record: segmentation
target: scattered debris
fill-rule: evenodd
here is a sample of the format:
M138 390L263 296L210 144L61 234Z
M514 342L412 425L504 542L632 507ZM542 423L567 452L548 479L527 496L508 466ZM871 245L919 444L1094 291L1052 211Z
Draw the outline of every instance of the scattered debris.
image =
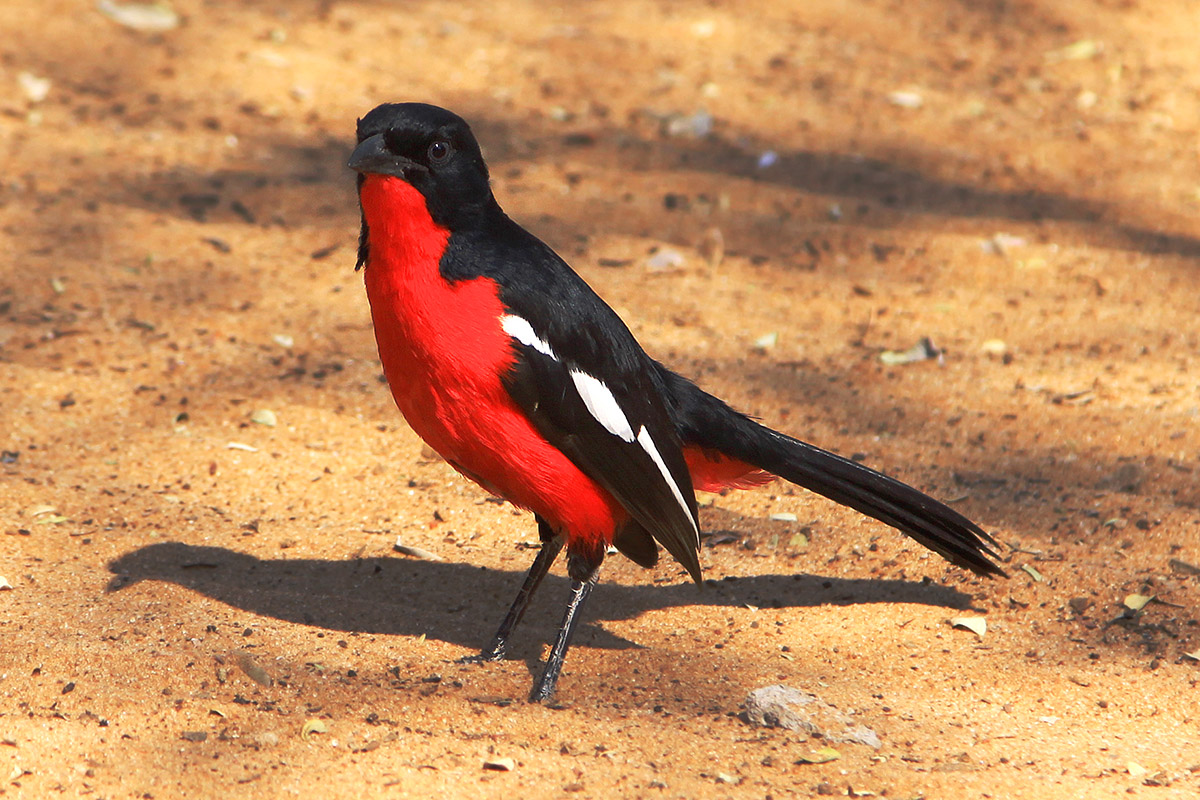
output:
M47 98L52 87L52 81L48 78L39 77L28 71L21 71L17 77L18 83L27 100L33 104L41 103Z
M1094 40L1083 39L1058 49L1048 51L1044 54L1046 61L1053 63L1065 61L1086 60L1094 58L1103 51L1103 44Z
M1068 604L1072 611L1077 615L1083 615L1092 604L1092 599L1085 597L1077 597L1069 599Z
M484 761L482 766L484 770L501 771L511 771L515 769L516 764L513 758L503 757L491 759Z
M3 576L0 576L0 591L7 590L12 590L14 589L13 585L9 582L7 578Z
M791 687L777 684L753 690L745 700L745 720L754 725L768 727L779 727L821 737L830 742L864 744L876 749L883 746L876 732L856 722L851 716L811 694Z
M725 246L723 234L719 228L714 227L707 230L698 248L700 253L708 263L711 270L719 267L723 260L725 252Z
M288 349L292 348L294 344L294 340L292 336L285 334L276 334L271 337L273 341L280 346Z
M957 617L949 619L949 624L953 627L968 630L974 633L982 639L986 632L987 628L986 618L982 617Z
M272 410L266 409L257 409L251 413L249 418L254 423L268 427L275 427L277 424L277 415Z
M753 345L754 349L761 351L766 351L774 347L778 340L778 333L773 331L765 334L755 339Z
M260 665L250 653L244 652L239 652L235 655L237 664L247 676L256 683L265 687L271 687L275 682L265 668Z
M399 537L393 545L394 550L402 554L425 560L438 561L445 561L440 555L422 548L403 544Z
M1108 476L1097 483L1096 488L1100 490L1117 491L1128 493L1136 493L1146 478L1146 471L1142 466L1136 463L1129 462L1121 465Z
M300 735L303 741L311 743L311 739L314 734L323 734L328 732L328 727L325 722L319 719L309 719L304 722Z
M1123 601L1123 605L1130 610L1137 612L1143 610L1149 603L1155 599L1154 596L1143 595L1134 593L1126 596Z
M764 169L771 167L778 162L778 155L775 151L767 150L760 154L757 161L757 168Z
M109 0L99 0L96 7L102 14L121 26L144 33L160 33L179 27L180 17L166 2L146 3L130 3L118 4Z
M898 107L910 109L919 109L923 104L923 98L919 92L912 90L901 90L890 92L887 96L888 102Z
M1007 345L1002 339L987 339L980 346L980 350L987 355L1004 356L1007 351Z
M793 522L797 522L798 518L796 514L789 512L778 512L770 515L769 519L774 521Z
M1196 576L1200 576L1200 566L1175 558L1171 558L1168 563L1172 570L1177 573Z
M1028 574L1035 582L1044 583L1046 582L1045 577L1036 569L1030 565L1026 564L1022 564L1020 568Z
M226 446L227 449L238 450L248 452L258 452L258 449L250 445L238 442L229 442Z
M208 737L208 731L183 731L180 737L184 740L197 743L206 741Z
M675 137L704 138L712 132L714 120L713 116L704 110L700 110L691 115L674 114L666 117L664 129L668 136Z
M822 764L837 760L841 757L840 752L831 746L827 746L800 756L794 763L799 764Z
M944 363L944 352L933 345L930 337L923 337L917 344L905 351L898 351L886 350L880 353L879 360L887 366L896 366L934 359L940 364Z
M1009 250L1026 246L1028 241L1022 237L1000 232L980 243L981 248L985 253L1002 256L1005 256Z
M651 272L656 273L670 272L682 269L686 263L686 259L682 253L671 248L660 248L646 262L647 269Z

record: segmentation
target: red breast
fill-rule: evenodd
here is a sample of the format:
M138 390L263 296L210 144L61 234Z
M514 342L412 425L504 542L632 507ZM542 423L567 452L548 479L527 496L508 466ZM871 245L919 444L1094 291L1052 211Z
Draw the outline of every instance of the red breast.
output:
M496 283L487 277L449 283L439 272L439 262L452 234L431 219L421 193L399 178L368 175L359 193L372 241L364 278L383 369L395 401L415 432L463 474L499 495L542 516L569 539L599 546L611 542L617 524L629 516L616 500L541 436L507 394L500 377L515 363L511 337L501 329L500 318L505 312Z

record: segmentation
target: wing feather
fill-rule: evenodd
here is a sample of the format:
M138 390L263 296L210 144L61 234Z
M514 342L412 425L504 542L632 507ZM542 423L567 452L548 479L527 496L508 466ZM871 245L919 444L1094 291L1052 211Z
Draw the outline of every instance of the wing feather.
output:
M565 453L578 468L611 493L633 518L699 581L699 533L695 499L680 443L661 398L646 375L627 375L623 381L602 381L576 365L566 364L557 357L563 348L550 348L554 355L548 355L543 348L514 339L518 359L503 381L513 399L547 440Z

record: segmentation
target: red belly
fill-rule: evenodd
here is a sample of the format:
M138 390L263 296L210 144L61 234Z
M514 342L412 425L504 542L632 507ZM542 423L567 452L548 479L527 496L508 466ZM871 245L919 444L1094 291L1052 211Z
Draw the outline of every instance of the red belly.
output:
M461 472L490 491L543 517L568 540L595 546L611 542L616 525L629 516L615 499L541 436L512 401L500 380L516 360L512 341L499 322L505 312L495 282L484 277L449 284L437 270L449 233L430 220L421 194L399 179L368 176L361 193L372 241L365 279L382 365L395 401L414 431Z

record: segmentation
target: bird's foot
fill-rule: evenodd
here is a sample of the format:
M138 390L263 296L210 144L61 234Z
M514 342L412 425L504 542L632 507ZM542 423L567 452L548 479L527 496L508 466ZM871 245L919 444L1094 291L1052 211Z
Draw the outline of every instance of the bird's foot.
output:
M490 648L479 653L462 657L456 660L456 663L463 664L472 664L496 662L502 660L504 656L504 649L500 648Z

